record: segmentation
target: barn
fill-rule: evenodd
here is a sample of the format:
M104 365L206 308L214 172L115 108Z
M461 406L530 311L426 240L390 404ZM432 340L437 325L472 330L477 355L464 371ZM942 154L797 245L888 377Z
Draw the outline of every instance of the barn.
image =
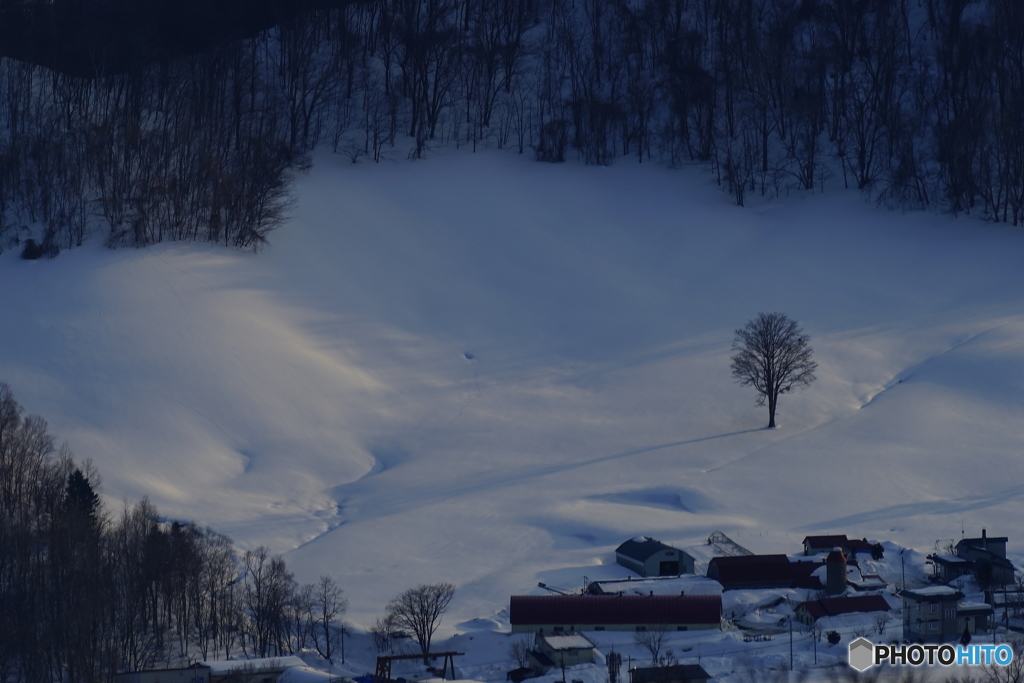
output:
M721 628L722 599L720 595L581 595L544 595L540 596L512 596L510 600L510 625L513 633L554 633L588 631L629 631L662 630L678 631Z
M695 559L684 551L675 548L650 537L645 536L628 540L620 545L616 550L616 562L644 577L655 576L671 576L694 573Z

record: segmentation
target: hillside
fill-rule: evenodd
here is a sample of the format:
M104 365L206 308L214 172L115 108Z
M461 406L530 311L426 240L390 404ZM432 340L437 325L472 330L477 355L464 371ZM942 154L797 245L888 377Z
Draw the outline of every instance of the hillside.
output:
M108 505L149 496L164 515L215 526L247 549L265 543L285 556L301 582L330 572L348 592L350 621L365 628L404 587L444 579L459 587L444 629L500 612L510 594L533 590L538 580L571 588L588 579L621 576L611 552L622 540L642 533L690 547L718 528L753 551L793 552L806 534L832 532L895 542L924 552L961 531L1008 535L1015 562L1024 551L1014 523L1023 514L1024 274L1019 265L1024 236L1011 227L929 213L889 212L840 189L733 206L703 172L622 161L611 167L539 164L509 152L451 152L420 162L351 163L339 156L323 155L299 185L292 217L260 254L182 243L109 251L96 242L48 261L21 262L12 251L0 256L0 288L8 293L0 335L0 375L30 412L46 416L54 433L99 467ZM768 412L728 376L733 331L760 311L785 311L809 332L819 367L817 383L780 401L778 430L764 431Z

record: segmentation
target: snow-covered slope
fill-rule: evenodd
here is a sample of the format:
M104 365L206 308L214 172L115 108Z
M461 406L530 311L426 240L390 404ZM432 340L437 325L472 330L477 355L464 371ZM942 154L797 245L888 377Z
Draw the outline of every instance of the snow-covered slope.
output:
M48 262L20 262L12 252L0 256L5 323L0 328L0 375L30 412L42 414L79 457L96 461L111 505L148 495L167 516L196 520L232 535L243 548L266 544L286 557L302 582L331 573L348 592L351 622L367 627L396 593L418 583L448 580L459 587L445 629L490 616L500 626L508 594L625 575L614 563L613 547L639 533L687 547L719 529L755 552L795 552L806 534L832 532L895 542L924 551L961 532L1010 535L1010 552L1019 559L1024 539L1015 536L1024 501L1024 303L1023 234L1013 228L928 213L893 213L865 203L856 192L800 194L733 207L704 173L622 162L611 168L539 164L513 154L450 152L417 163L354 164L326 155L300 184L292 218L260 255L207 246L171 244L140 251L85 246ZM765 432L766 410L729 377L732 332L760 311L785 311L809 332L819 366L817 383L780 401L779 429Z

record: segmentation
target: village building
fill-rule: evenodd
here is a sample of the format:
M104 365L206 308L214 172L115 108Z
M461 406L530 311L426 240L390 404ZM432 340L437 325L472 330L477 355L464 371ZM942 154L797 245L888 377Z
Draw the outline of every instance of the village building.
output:
M680 576L615 579L592 581L587 584L586 592L592 595L610 595L625 594L648 595L652 593L656 595L720 595L723 587L716 581L703 576L690 574Z
M536 647L529 652L529 667L535 676L543 675L553 668L566 667L581 664L592 663L595 658L595 648L593 643L583 635L576 633L552 634L539 634L536 639Z
M882 595L859 596L827 598L800 603L795 610L795 615L797 620L809 626L821 618L853 613L888 612L891 607Z
M711 677L700 665L692 664L678 664L673 666L634 668L630 670L630 683L706 683Z
M947 584L962 576L971 575L973 567L971 562L962 557L946 553L942 554L938 553L926 556L932 565L932 580L940 583Z
M1007 537L988 537L984 528L980 538L965 538L958 542L955 548L955 555L971 563L970 572L983 588L1014 584L1014 566L1006 557L1006 549Z
M616 550L616 562L644 577L655 576L672 576L694 573L695 559L685 551L675 548L650 537L646 536L628 540L620 545Z
M706 577L719 581L724 590L746 590L780 588L824 588L824 583L815 576L815 572L824 567L824 563L818 560L795 562L785 555L780 554L758 555L715 557L710 560Z
M873 551L875 544L869 542L865 539L848 539L846 534L838 535L808 536L803 539L804 555L814 555L831 552L835 548L839 548L843 551L845 556L850 557L863 553L870 556Z
M949 586L934 585L923 588L903 590L904 638L911 641L935 643L959 640L965 629L972 634L984 634L989 632L992 607L984 603L973 603L961 602L964 594Z
M963 596L961 592L948 586L930 586L913 590L909 589L902 591L903 607L903 627L904 639L923 642L945 642L959 638L960 634L957 630L956 606Z
M720 595L581 595L544 595L540 596L512 596L510 600L510 624L513 633L533 633L554 634L587 631L629 631L662 630L678 631L721 628L722 599Z
M965 630L973 636L977 634L989 634L992 626L993 607L986 603L960 602L957 607L957 632L962 636Z
M275 683L282 673L291 667L305 667L305 662L294 655L273 658L211 661L199 662L191 666L187 667L120 673L115 675L115 683Z

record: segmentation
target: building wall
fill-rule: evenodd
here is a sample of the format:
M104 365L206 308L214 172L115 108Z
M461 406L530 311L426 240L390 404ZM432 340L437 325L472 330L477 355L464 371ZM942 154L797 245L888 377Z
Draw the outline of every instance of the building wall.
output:
M586 648L557 650L541 645L541 651L558 666L569 666L586 663L593 663L594 648Z
M958 615L957 628L958 638L962 636L965 626L972 635L979 634L989 634L988 615L980 614L982 615Z
M540 631L550 634L563 632L568 633L574 631L578 632L589 631L626 631L649 630L653 631L660 630L672 631L687 630L707 630L720 628L720 623L712 624L593 624L589 625L573 624L544 624L512 625L511 629L512 633L536 633Z
M116 683L210 683L209 670L203 667L197 668L191 667L186 669L168 669L164 670L135 672L116 674L115 679Z
M904 638L911 641L936 642L946 642L957 639L961 634L957 632L958 621L956 611L957 599L942 600L938 599L917 601L904 595L903 604L904 623L903 621Z
M680 549L669 548L656 552L643 563L620 553L616 553L616 562L642 576L648 577L661 575L661 562L678 562L678 571L668 575L694 573L695 559Z
M616 553L616 559L617 563L624 567L633 571L642 576L646 576L644 564L635 560L620 553Z
M678 564L678 568L675 574L680 574L685 572L685 568L681 552L676 549L664 549L654 554L646 560L644 567L645 572L644 576L657 576L661 575L660 566L662 562L670 562Z

